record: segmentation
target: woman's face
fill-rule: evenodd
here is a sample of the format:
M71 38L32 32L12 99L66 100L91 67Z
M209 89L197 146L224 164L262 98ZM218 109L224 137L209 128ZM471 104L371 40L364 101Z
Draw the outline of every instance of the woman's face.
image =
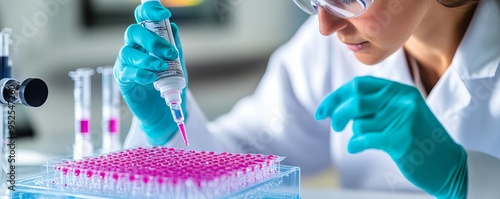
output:
M324 35L330 35L336 32L339 40L345 44L347 48L354 52L358 60L366 64L372 65L378 63L393 53L401 47L421 24L426 13L430 8L429 2L436 0L375 0L369 8L361 15L355 18L344 19L331 14L321 8L318 10L318 14L320 25L320 32Z

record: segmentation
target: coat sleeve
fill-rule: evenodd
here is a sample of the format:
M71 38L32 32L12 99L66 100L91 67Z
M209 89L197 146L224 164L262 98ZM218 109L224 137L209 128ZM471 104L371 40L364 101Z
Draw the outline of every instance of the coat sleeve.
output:
M301 64L305 61L299 57L311 55L307 45L314 45L317 32L317 21L309 19L289 42L274 52L270 59L265 73L253 94L238 101L231 111L208 125L208 130L215 136L218 143L228 149L237 152L273 154L285 156L284 164L300 166L303 174L307 174L320 171L331 164L329 142L330 144L330 126L328 121L317 122L314 118L314 113L323 96L315 93L320 88L313 88L317 79L313 79L313 72L322 71L309 65ZM324 85L325 81L319 84Z
M490 155L480 152L467 150L468 160L468 198L472 199L479 198L496 198L500 197L500 159Z
M242 153L254 153L273 154L286 157L283 164L300 166L303 174L317 172L331 164L329 149L330 127L327 121L316 122L313 117L317 104L313 103L320 100L311 100L309 85L305 76L310 75L301 68L310 67L290 62L290 57L298 57L300 53L294 51L293 49L301 48L302 44L308 42L310 32L316 33L317 29L313 26L318 22L309 20L289 42L273 53L269 61L265 74L253 94L238 101L231 111L212 122L208 123L191 95L188 95L188 118L186 124L190 145L189 149L224 151ZM177 134L167 145L178 147L183 147L181 136ZM125 145L130 146L134 143L141 145L145 144L143 138L129 138L130 142ZM131 130L140 131L140 129L133 126Z

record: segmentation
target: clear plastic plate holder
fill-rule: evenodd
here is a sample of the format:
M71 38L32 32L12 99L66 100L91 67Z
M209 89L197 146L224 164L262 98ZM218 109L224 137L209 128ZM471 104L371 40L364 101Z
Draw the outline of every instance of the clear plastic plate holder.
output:
M96 184L103 187L92 187L88 190L84 191L74 187L84 186L88 186L91 181L81 182L74 176L63 176L63 167L58 170L57 166L61 166L63 162L74 163L73 157L66 157L58 160L50 160L42 167L41 175L19 180L17 191L11 194L11 198L107 198L135 198L130 196L117 194L119 188L115 186L109 187L112 183L108 183L104 180ZM299 192L300 190L300 168L283 165L279 162L285 158L281 157L271 164L277 167L275 172L270 172L274 169L271 166L269 172L264 172L259 176L255 176L257 180L254 182L240 182L236 181L230 186L230 190L217 190L216 181L212 186L208 182L205 188L212 187L215 189L206 189L205 198L260 198L264 197L281 198L300 198ZM141 190L148 192L148 187L137 187ZM66 172L70 174L74 172L70 166ZM245 175L254 175L248 169ZM229 193L222 197L220 197L220 192ZM105 173L105 176L111 177L112 173ZM188 194L182 197L192 198ZM59 181L62 177L66 181ZM153 196L150 198L158 198L158 196ZM99 155L95 155L94 157L99 157ZM65 187L60 185L66 184Z

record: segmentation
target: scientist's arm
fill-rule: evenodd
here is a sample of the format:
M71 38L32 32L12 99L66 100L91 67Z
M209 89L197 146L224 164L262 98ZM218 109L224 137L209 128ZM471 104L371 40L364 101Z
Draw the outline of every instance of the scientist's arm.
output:
M170 110L165 101L154 87L153 84L157 79L157 73L165 70L169 67L166 61L172 61L179 57L184 71L186 71L182 53L182 48L178 32L178 28L175 24L171 24L177 48L177 49L165 39L138 24L132 24L127 29L125 33L125 44L120 51L113 69L115 79L123 97L128 106L135 117L137 126L145 133L148 143L154 145L164 145L177 131L177 125L173 120L170 114ZM158 2L148 2L139 5L135 11L135 16L138 23L147 20L158 21L166 19L170 17L170 12ZM182 104L184 110L185 108L185 99L186 88L182 94Z
M309 20L288 44L276 51L271 58L264 76L254 94L239 101L228 114L224 115L214 122L207 125L203 114L192 97L188 96L182 101L187 101L186 111L188 116L185 124L190 145L188 149L272 154L286 156L285 164L301 166L304 173L318 171L331 164L329 152L329 133L330 128L327 122L319 122L314 120L314 111L321 99L320 97L314 98L313 90L323 89L323 82L314 77L312 71L319 71L313 62L299 59L305 57L316 60L307 53L310 48L317 48L320 36L317 32L317 21ZM152 52L164 60L169 60L177 57L177 52L170 50L162 50L172 48L164 40L153 33L137 25L133 25L126 31L126 45L122 50L115 66L115 73L124 97L135 117L133 125L129 133L125 147L136 146L142 144L147 140L149 144L162 144L168 142L167 146L183 147L168 110L158 93L151 84L155 79L151 71L157 71L165 68L160 59L148 55L147 52ZM136 10L137 21L161 19L170 17L170 13L160 5L149 2L140 6ZM321 88L313 88L312 82L317 82L321 84ZM137 99L137 94L143 94L141 99ZM179 34L174 30L174 35L177 39ZM181 57L183 49L179 49ZM180 41L176 46L181 46ZM176 26L171 27L177 30Z
M317 36L317 21L308 21L288 43L274 52L268 64L267 69L255 92L250 96L243 98L234 106L230 112L222 116L215 121L206 125L205 118L193 98L189 94L187 98L188 104L187 111L189 116L186 122L186 128L190 143L189 149L271 154L285 156L285 164L301 166L303 173L317 172L331 164L329 152L329 123L324 121L315 121L313 116L315 110L323 95L321 92L313 93L313 90L329 89L324 87L324 82L310 71L322 71L319 64L314 63L316 59L309 53L304 53L313 48L317 48L319 42L318 38L325 38ZM126 145L130 146L141 140L142 133L134 133L141 130L133 125ZM181 137L176 134L166 146L182 147ZM305 61L302 57L310 59ZM319 86L311 83L316 82Z
M480 152L466 150L452 139L444 128L430 110L416 88L390 81L367 76L354 79L326 97L319 107L316 113L316 119L332 118L332 128L337 131L344 129L347 123L352 120L353 136L349 142L348 149L349 153L357 153L370 148L382 150L389 154L406 178L417 186L440 199L457 198L498 198L500 194L500 159Z
M418 90L414 87L387 80L367 76L355 78L325 98L317 110L316 115L317 119L331 118L332 126L335 131L342 131L349 121L353 121L352 128L354 133L348 144L348 152L357 153L367 149L377 149L385 151L394 161L404 176L411 182L417 186L440 199L457 198L466 198L468 187L468 157L464 148L453 140L428 107Z
M312 49L318 49L326 46L325 42L328 38L321 36L317 31L317 21L312 18L303 25L292 39L273 53L268 63L266 71L255 91L251 96L241 99L228 114L222 116L208 126L210 132L215 136L217 143L227 148L243 152L274 154L286 156L285 164L300 166L304 174L320 171L331 164L330 149L329 122L323 121L315 121L314 112L323 96L323 90L331 89L323 85L328 85L329 80L322 79L327 77L326 72L329 65L321 63L325 59L318 59L315 54L310 53ZM335 52L325 50L324 52L335 54Z

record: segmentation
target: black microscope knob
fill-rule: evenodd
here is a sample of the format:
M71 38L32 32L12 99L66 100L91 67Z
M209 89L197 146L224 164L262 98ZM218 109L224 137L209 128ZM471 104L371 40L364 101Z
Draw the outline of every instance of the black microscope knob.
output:
M21 101L22 104L33 107L38 107L44 104L48 96L48 89L47 85L43 80L36 78L27 78L21 85L19 91L19 97Z

